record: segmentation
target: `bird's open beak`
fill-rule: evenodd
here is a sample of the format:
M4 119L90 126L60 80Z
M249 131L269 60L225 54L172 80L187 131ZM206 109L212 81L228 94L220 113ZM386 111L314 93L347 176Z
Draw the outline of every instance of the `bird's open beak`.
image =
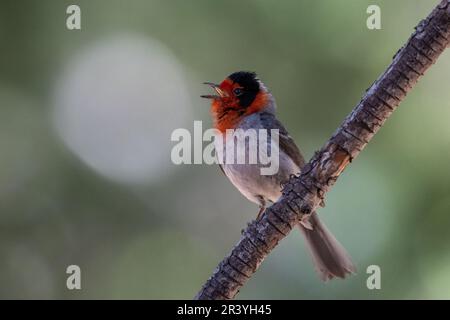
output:
M208 82L204 82L205 85L208 85L214 89L217 93L217 95L201 95L202 98L213 99L221 99L228 96L228 95L225 91L221 89L219 85L214 83Z

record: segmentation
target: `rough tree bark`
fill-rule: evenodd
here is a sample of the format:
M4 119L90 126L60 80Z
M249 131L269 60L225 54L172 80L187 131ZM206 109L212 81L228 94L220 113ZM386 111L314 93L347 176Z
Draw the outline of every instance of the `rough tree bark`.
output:
M363 98L320 151L316 153L302 171L300 176L293 176L283 188L283 194L280 200L267 209L260 220L251 222L243 233L241 239L231 252L218 266L212 275L203 286L195 299L232 299L246 282L256 271L263 260L271 251L292 229L302 217L316 210L323 202L325 195L346 167L363 149L425 72L437 59L449 44L450 38L450 0L442 0L426 19L421 21L408 41L395 55L391 64L366 92Z

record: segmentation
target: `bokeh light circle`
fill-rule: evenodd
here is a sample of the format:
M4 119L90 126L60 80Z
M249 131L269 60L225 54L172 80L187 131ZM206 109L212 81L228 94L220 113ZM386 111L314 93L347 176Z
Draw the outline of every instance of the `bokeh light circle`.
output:
M144 183L153 182L170 171L170 134L174 128L185 126L191 113L190 97L182 67L168 49L158 42L149 38L130 36L120 36L97 42L73 57L68 63L57 83L55 90L54 121L57 131L66 145L86 164L97 172L115 181L127 183Z

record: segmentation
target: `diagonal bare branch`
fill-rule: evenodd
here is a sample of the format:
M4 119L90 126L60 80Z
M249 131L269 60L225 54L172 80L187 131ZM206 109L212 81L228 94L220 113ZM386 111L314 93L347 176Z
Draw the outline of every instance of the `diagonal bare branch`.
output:
M267 209L260 220L251 222L243 233L241 239L231 252L219 265L197 295L195 299L232 299L246 282L256 271L265 258L283 238L287 235L303 216L312 212L320 206L326 194L349 163L356 158L425 72L438 58L450 43L450 0L442 0L426 19L421 21L408 41L395 55L392 62L386 70L367 91L362 99L320 151L318 151L303 169L300 177L292 177L283 189L283 195L277 203Z

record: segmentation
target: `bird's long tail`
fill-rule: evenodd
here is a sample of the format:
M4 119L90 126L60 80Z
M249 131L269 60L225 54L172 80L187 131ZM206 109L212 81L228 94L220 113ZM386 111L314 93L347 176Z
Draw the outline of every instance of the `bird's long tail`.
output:
M308 223L299 223L300 229L306 240L307 246L311 254L316 270L323 281L329 280L335 277L344 278L348 274L356 273L356 269L352 262L350 257L343 246L338 242L334 236L319 219L317 213L314 212L309 218Z

